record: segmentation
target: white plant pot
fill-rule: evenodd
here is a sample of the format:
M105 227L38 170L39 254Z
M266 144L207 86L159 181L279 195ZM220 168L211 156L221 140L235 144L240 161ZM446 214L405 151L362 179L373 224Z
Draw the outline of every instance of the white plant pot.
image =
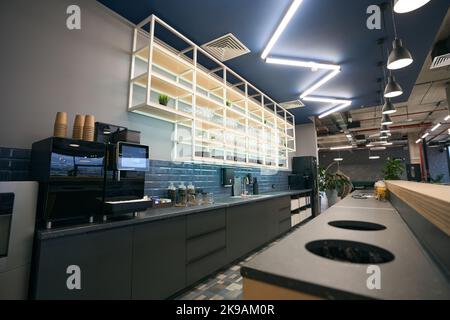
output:
M328 207L330 207L334 205L337 201L338 191L335 189L331 190L326 190L326 194L328 202Z

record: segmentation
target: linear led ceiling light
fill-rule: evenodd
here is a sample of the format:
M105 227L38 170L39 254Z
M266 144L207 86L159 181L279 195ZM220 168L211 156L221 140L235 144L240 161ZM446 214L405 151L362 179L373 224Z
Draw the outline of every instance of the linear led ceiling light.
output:
M429 136L430 133L429 132L425 133L424 135L422 135L421 139L425 139L428 135Z
M446 121L450 120L450 115L448 115L445 119L444 117L444 121Z
M346 103L339 105L331 109L320 115L319 116L320 120L321 119L331 114L346 108L351 105L351 102L346 102Z
M439 123L435 125L431 130L433 132L438 129L441 125L441 123Z
M340 70L340 66L332 64L328 64L318 63L311 61L310 61L287 59L268 57L265 61L270 64L275 64L293 66L307 68L314 70L322 69L325 70Z
M264 50L261 56L262 59L266 59L271 50L277 41L288 24L299 7L303 0L294 0L283 18L281 22L272 36Z
M413 11L423 6L429 2L431 0L395 0L394 9L395 13L405 13Z
M417 144L421 142L423 140L419 138L418 141L417 139L415 143Z
M375 160L380 159L380 156L369 156L370 161L371 160Z
M343 158L334 158L333 160L337 162L340 162L344 160Z
M314 97L305 97L303 100L307 101L316 102L333 103L338 104L351 103L351 100L338 99L332 98Z
M354 147L352 146L339 146L337 147L331 147L330 150L340 150L351 149Z
M300 96L301 99L303 99L313 92L336 76L340 73L340 68L335 70L334 70L326 76L324 77L312 86L303 92Z

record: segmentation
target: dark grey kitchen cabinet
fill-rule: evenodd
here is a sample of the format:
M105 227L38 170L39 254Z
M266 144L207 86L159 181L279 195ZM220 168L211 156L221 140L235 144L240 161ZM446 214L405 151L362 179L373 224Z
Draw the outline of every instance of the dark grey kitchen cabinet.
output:
M226 212L224 208L187 216L186 227L187 232L186 247L186 281L187 285L191 285L203 278L223 267L227 263L226 256Z
M264 207L265 201L231 207L227 209L227 243L228 261L233 261L242 256L257 248L266 242L267 237L267 216L266 212L267 208Z
M33 297L37 299L131 299L131 293L132 235L133 227L128 227L104 231L100 231L50 239L40 240L35 255L35 265ZM74 284L78 273L80 288L71 288L67 284L69 278L69 283ZM71 266L79 267L79 273L71 271Z
M133 241L133 246L134 250L133 257L132 299L165 299L182 289L186 286L186 217L176 218L147 223L135 226Z

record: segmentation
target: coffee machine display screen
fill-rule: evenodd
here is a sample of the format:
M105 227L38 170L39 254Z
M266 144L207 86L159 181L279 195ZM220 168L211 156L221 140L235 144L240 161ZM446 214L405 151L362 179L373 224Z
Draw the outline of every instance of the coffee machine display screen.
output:
M119 152L117 162L117 170L140 171L146 171L148 168L148 163L149 153L148 146L128 144L119 144Z

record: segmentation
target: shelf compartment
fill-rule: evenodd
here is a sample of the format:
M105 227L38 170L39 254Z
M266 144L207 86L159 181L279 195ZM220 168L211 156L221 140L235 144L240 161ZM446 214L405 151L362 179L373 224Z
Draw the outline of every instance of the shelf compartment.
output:
M192 115L179 111L169 107L154 103L147 104L146 103L133 107L131 111L135 113L141 114L176 123L181 122L191 122L193 119Z
M154 90L168 95L174 98L183 97L187 95L192 94L192 90L183 85L176 82L166 77L156 73L152 73L151 86ZM146 89L147 83L147 78L148 80L147 72L131 80L132 83L140 86Z

